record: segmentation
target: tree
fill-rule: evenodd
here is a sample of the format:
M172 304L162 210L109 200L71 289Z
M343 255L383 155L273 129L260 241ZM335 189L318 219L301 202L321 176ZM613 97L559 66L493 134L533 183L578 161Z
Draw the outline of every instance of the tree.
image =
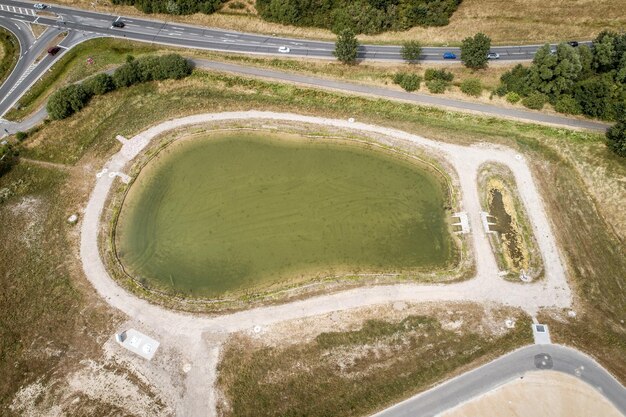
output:
M136 59L121 66L116 69L113 75L113 80L116 88L127 87L137 83L141 81L142 75Z
M626 157L626 118L621 118L623 119L619 121L614 125L608 129L606 133L607 145L614 153L622 157Z
M478 33L473 37L469 37L464 39L461 46L461 59L465 66L472 69L478 69L485 68L488 62L487 55L489 52L491 44L491 39L482 33Z
M422 49L421 44L417 41L406 41L402 46L401 51L401 55L404 60L409 63L414 64L419 62Z
M612 97L613 81L609 74L602 75L593 77L582 81L577 84L574 90L574 97L581 107L583 114L593 117L605 119L611 119L612 115Z
M509 92L514 92L521 96L527 96L530 92L530 88L527 80L529 73L529 69L518 63L513 69L504 73L500 79L501 85L498 89L499 95L503 95Z
M7 142L8 143L0 144L0 176L9 171L13 165L17 161L18 155L18 151L14 146Z
M337 59L341 62L345 64L352 64L356 63L358 48L359 44L353 32L349 29L345 29L339 34L335 45L335 49L333 53Z
M557 46L556 54L552 52L549 44L545 45L538 50L533 60L533 65L529 68L528 82L533 90L543 93L554 99L560 95L571 91L580 75L582 67L578 53L574 48L567 44L563 43Z

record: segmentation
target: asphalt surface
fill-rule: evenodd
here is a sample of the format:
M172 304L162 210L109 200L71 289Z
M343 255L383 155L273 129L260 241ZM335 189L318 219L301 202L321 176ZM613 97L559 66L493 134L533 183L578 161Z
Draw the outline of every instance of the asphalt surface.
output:
M143 18L116 16L98 12L52 5L45 11L57 14L58 18L43 16L33 16L33 3L10 0L0 0L0 16L62 28L124 38L138 41L227 52L282 55L277 51L280 46L290 47L289 55L303 57L326 58L333 59L334 42L328 42L260 35L153 20ZM361 45L358 56L362 59L389 60L402 61L399 46L370 45ZM499 53L501 60L531 60L540 45L528 45L526 46L509 46L493 47L491 51ZM460 56L460 48L448 47L425 47L423 53L422 60L441 61L444 52L453 52ZM122 28L114 28L110 25L116 20L122 20L126 26Z
M588 356L576 350L558 345L532 345L512 352L476 369L461 375L427 391L378 413L373 417L431 417L487 392L505 383L522 377L526 373L534 371L549 370L561 372L577 377L604 395L622 414L626 416L626 389L603 368ZM545 403L537 407L549 407Z

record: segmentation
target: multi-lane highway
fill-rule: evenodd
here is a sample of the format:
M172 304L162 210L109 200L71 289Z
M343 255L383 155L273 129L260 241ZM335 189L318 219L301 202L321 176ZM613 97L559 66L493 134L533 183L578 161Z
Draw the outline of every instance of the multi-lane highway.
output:
M499 358L485 365L446 382L432 389L391 407L375 415L374 417L431 417L489 391L505 383L524 376L528 372L550 370L566 373L582 380L605 396L622 414L626 417L626 389L612 376L593 359L576 350L558 345L533 345L515 351ZM546 407L550 405L543 404L537 406Z
M116 16L98 12L50 5L45 14L34 15L33 3L9 0L0 0L0 16L27 21L60 28L95 33L107 36L116 36L138 41L159 43L185 47L230 52L265 54L279 54L278 47L286 46L291 50L287 55L319 58L333 58L334 43L301 39L286 38L237 32L152 20L143 18ZM381 60L402 60L399 46L361 45L358 58ZM502 60L513 60L532 59L539 45L505 46L491 48L499 54ZM442 60L443 52L450 51L459 54L458 48L429 47L423 49L423 60ZM114 28L111 23L117 20L125 22L125 28Z

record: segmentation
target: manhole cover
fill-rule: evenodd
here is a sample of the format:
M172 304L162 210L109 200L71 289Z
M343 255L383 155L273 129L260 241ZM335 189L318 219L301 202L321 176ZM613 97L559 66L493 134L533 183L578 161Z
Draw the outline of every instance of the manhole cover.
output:
M536 368L541 369L552 369L553 365L553 361L550 355L546 354L539 354L534 356L534 361Z

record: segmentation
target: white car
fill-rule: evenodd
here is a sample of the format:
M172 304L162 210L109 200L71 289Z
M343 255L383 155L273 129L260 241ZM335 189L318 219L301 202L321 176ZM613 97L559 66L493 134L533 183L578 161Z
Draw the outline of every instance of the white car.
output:
M47 7L46 5L41 3L34 4L33 8L40 10L46 9Z
M500 57L499 53L491 52L487 54L487 59L499 59Z
M290 52L290 48L286 46L280 46L278 49L279 52L282 53L288 53Z

